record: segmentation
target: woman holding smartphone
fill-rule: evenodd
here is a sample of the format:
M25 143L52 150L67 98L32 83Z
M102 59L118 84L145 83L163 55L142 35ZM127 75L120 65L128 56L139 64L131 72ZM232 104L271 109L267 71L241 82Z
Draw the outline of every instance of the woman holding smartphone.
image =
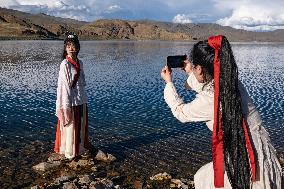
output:
M268 133L264 128L260 116L246 90L238 78L238 71L231 47L226 37L222 36L212 36L208 40L200 41L194 45L190 57L190 61L184 61L184 71L189 74L187 85L198 93L193 101L185 104L178 94L172 81L171 69L165 66L161 72L161 77L165 80L166 84L164 92L164 97L174 116L182 122L191 122L204 121L208 127L212 132L212 156L213 162L207 164L200 168L194 176L195 189L212 189L216 188L235 189L281 189L281 167L276 156L276 152L271 143Z

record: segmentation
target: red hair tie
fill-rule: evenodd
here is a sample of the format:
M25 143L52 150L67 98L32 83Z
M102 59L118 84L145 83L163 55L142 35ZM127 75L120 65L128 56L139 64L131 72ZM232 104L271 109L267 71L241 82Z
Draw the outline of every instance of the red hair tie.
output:
M214 184L216 188L224 187L224 151L223 142L222 119L222 115L220 111L219 95L220 91L219 92L220 70L220 63L219 50L221 49L223 36L219 35L217 36L212 36L208 38L208 45L215 50L214 65L214 121L212 139L212 153L213 157L214 179ZM255 181L256 179L256 170L254 154L251 143L249 137L246 124L243 118L243 127L245 135L246 145L248 152L250 161L250 165L252 174L252 180Z
M214 183L215 187L224 187L224 165L223 134L221 122L221 116L219 100L219 87L220 71L220 67L219 50L221 47L222 40L222 36L218 35L220 36L213 36L208 39L208 45L212 47L215 51L214 64L214 121L212 139L212 148L214 175Z

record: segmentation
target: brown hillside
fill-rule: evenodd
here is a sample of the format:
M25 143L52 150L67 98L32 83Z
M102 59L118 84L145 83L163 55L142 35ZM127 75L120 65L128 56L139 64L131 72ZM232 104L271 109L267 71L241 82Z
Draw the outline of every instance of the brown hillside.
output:
M235 29L230 27L226 27L215 24L197 24L193 23L189 24L179 24L167 22L159 22L147 20L139 21L115 20L108 20L104 19L93 22L86 22L63 18L55 17L44 14L31 14L9 9L0 8L0 39L57 39L64 38L66 32L68 31L77 33L81 39L85 39L89 40L96 39L112 39L135 40L171 40L188 41L203 40L212 35L221 34L227 36L230 41L250 41L273 42L284 42L284 30L277 30L270 32L254 32Z

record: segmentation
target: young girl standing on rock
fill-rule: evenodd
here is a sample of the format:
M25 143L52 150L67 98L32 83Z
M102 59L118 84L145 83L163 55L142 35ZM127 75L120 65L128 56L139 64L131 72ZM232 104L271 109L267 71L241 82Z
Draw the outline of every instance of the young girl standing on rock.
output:
M56 114L58 118L58 122L56 132L55 148L54 149L56 153L63 154L66 158L70 159L85 152L88 145L88 120L87 99L87 95L85 89L86 82L83 67L83 63L77 57L80 50L80 44L77 35L68 35L64 41L63 60L60 65L60 68L58 80L57 94L56 107Z

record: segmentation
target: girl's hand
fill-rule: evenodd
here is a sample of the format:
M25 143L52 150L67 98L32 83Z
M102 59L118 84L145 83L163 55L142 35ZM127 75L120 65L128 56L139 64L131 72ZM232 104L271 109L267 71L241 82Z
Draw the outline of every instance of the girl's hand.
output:
M172 77L171 73L172 73L171 69L169 67L165 66L166 67L162 68L161 73L162 80L163 78L166 83L172 82Z

